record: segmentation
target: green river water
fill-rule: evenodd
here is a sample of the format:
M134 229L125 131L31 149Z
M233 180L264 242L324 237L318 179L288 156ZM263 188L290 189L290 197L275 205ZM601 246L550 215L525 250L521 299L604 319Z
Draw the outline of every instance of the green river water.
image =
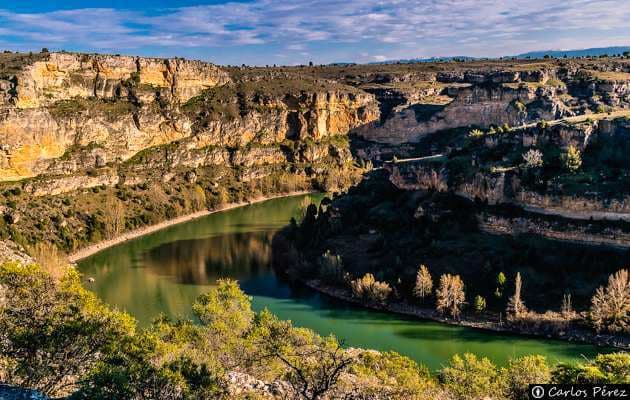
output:
M146 325L161 312L171 317L189 317L192 303L198 295L212 288L217 278L226 277L237 279L245 292L252 296L252 304L255 311L266 307L281 318L291 320L297 325L310 328L323 335L333 333L348 346L392 350L408 356L432 369L438 369L455 353L471 352L488 357L498 364L504 364L509 358L526 354L544 354L551 362L576 360L596 354L599 350L593 346L558 341L507 335L419 320L360 308L322 295L299 285L291 285L276 277L270 265L272 233L287 224L291 217L298 215L304 196L271 200L215 214L153 233L105 250L80 262L79 267L86 277L93 277L95 282L85 284L106 302L128 312L139 320L141 325ZM321 196L311 196L317 201Z

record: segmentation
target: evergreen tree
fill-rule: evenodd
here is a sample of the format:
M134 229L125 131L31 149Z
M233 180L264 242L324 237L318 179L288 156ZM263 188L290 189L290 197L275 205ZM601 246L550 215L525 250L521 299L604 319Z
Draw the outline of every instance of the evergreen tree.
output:
M562 154L561 158L564 166L568 171L573 173L577 172L580 168L582 164L581 153L576 147L572 145L568 147L567 152Z
M483 296L477 295L474 300L474 308L477 313L479 313L483 312L486 308L486 300Z

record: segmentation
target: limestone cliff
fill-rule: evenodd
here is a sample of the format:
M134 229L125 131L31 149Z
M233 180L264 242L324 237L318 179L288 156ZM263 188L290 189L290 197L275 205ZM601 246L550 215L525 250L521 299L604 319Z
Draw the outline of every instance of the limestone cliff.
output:
M349 130L377 118L378 112L373 96L341 86L312 85L310 81L292 80L298 90L282 89L283 80L267 82L270 86L281 85L270 92L261 92L234 82L228 72L210 64L178 59L156 59L129 57L53 53L24 64L10 75L0 76L5 79L0 87L4 89L0 118L0 181L14 180L41 175L73 174L80 170L129 160L140 151L184 139L186 149L201 149L208 146L241 147L253 143L265 145L279 144L287 139L316 141L331 136L347 134Z
M204 89L227 83L230 79L228 73L213 65L202 62L179 59L157 59L126 56L116 56L60 53L42 54L30 63L26 63L18 72L3 76L0 82L0 95L6 103L12 104L19 108L34 108L52 104L56 101L78 97L83 98L93 97L102 98L121 98L128 94L127 83L131 81L154 88L161 95L169 95L180 101L185 101L198 94Z
M516 204L530 210L579 219L593 219L630 220L630 193L627 186L628 172L624 154L627 150L630 133L630 120L625 118L611 118L580 123L561 123L543 128L532 126L500 134L491 134L472 139L466 147L442 159L413 162L388 163L384 166L389 172L389 179L397 188L405 190L423 190L450 191L472 200L476 199L491 205L502 204ZM559 154L572 146L581 152L584 163L579 175L562 170L559 165ZM541 169L528 169L521 155L530 150L540 151L542 159Z
M518 202L532 206L578 204L593 210L626 210L625 196L610 202L612 188L623 187L624 179L595 189L574 193L576 177L565 176L557 181L541 175L544 185L514 174L526 149L549 148L545 156L558 167L559 154L571 145L589 154L610 137L619 137L620 125L601 118L629 109L630 61L623 59L484 61L382 65L271 67L221 67L199 61L69 53L0 53L0 239L10 237L22 244L49 239L70 250L125 230L233 201L294 190L341 190L357 182L365 171L389 158L444 153L446 163L407 169L394 165L390 179L406 190L452 191L491 203ZM586 159L586 164L608 163L611 178L623 161L624 139L612 139L601 159ZM502 135L485 135L475 142L475 150L466 154L470 129L501 126ZM599 122L582 124L558 123L560 119L587 118L591 115ZM541 134L534 127L538 120L556 121ZM598 181L595 173L579 179ZM125 213L112 212L122 203Z

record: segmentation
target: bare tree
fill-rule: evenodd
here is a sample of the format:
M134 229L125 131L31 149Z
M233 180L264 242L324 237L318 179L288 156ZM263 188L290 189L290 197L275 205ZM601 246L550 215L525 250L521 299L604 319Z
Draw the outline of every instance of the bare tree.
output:
M564 294L562 302L561 310L561 314L566 318L570 318L571 317L575 314L573 309L572 302L571 294Z
M444 274L440 278L440 284L436 294L436 306L437 310L443 313L449 312L450 315L455 318L459 318L461 312L461 308L465 301L464 285L459 275Z
M125 225L125 209L124 205L121 200L112 196L106 200L106 210L104 218L105 225L106 231L108 238L112 238L117 236L124 231Z
M361 299L367 302L371 302L381 304L385 304L392 291L390 285L386 282L377 281L373 275L367 272L362 278L359 278L350 282L352 291L354 297Z
M608 282L606 287L602 286L598 288L592 299L592 304L590 313L594 326L598 331L605 330L613 332L630 333L630 283L628 270L624 269L609 276Z
M538 168L543 166L543 157L542 153L538 150L534 149L530 149L522 155L526 168Z
M515 291L513 296L509 299L507 307L507 315L517 318L519 317L527 311L524 303L521 298L522 282L520 272L517 272L515 280Z
M419 269L417 273L416 282L413 293L417 298L423 299L431 294L433 286L433 281L430 273L427 267L423 263Z

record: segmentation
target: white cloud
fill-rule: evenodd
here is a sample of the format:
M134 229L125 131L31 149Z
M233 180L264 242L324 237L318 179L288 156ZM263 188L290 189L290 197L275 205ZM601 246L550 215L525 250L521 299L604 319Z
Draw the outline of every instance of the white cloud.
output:
M518 53L530 50L564 47L577 48L615 44L630 44L630 1L606 0L566 0L562 2L551 2L547 0L370 0L340 2L336 0L294 0L287 2L272 0L255 0L245 3L237 2L160 10L157 15L137 11L110 9L82 9L37 13L17 13L0 9L0 40L34 48L46 46L67 46L95 50L117 49L128 50L150 47L175 49L182 48L224 48L243 45L278 46L297 53L308 51L313 53L311 46L317 44L322 52L344 46L354 51L352 59L367 58L360 53L381 51L402 57L415 53L435 55L483 55L492 56Z
M376 61L380 62L388 60L388 57L384 55L375 55L371 58L375 61Z

